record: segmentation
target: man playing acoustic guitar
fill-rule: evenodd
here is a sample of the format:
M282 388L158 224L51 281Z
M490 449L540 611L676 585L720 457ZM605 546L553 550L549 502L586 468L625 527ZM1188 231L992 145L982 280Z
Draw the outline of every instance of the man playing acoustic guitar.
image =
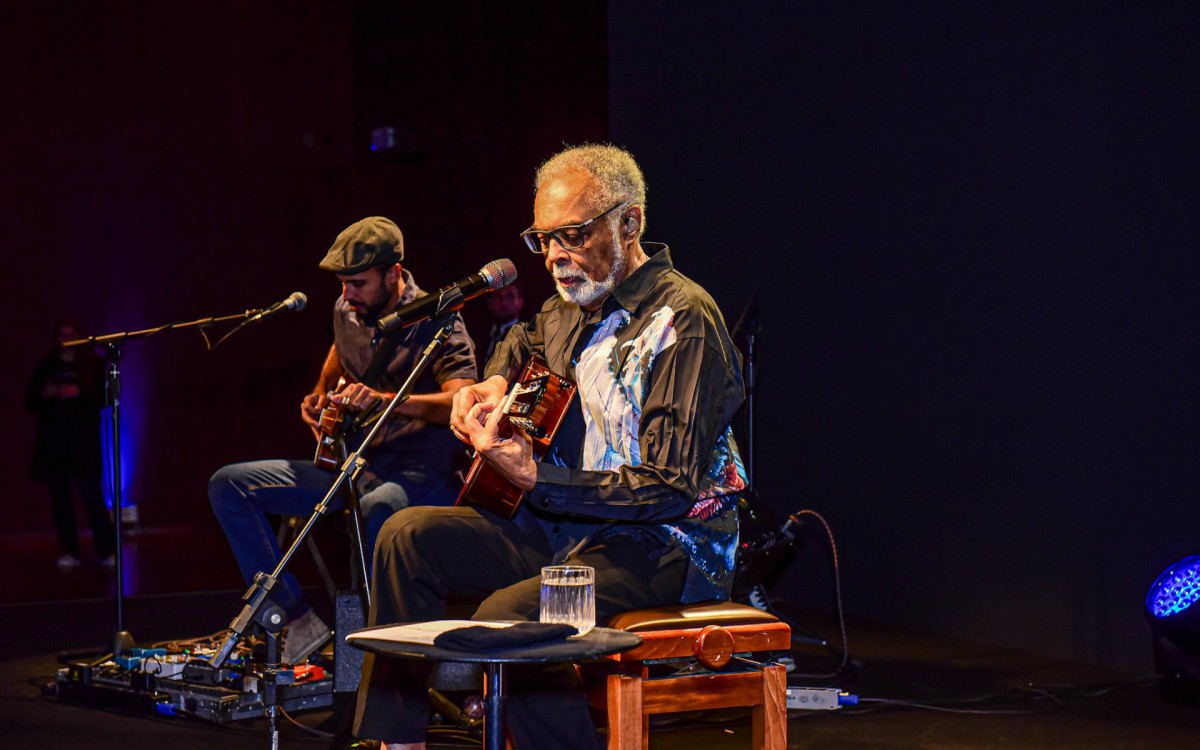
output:
M437 328L429 321L409 327L375 342L377 320L423 294L402 264L404 253L402 233L394 223L384 217L369 217L350 226L339 235L319 267L335 274L343 287L333 311L334 339L314 389L300 404L301 417L317 434L321 411L332 403L352 414L378 407L402 385ZM410 398L398 405L364 456L369 466L358 479L366 553L370 555L381 526L396 510L412 505L452 503L460 487L455 477L456 457L462 454L461 447L446 430L453 395L463 386L475 383L477 374L472 342L459 318L449 339L418 380ZM229 465L215 472L209 483L209 501L227 537L248 586L258 571L272 571L283 556L266 514L308 516L330 488L335 474L309 460L267 460ZM282 577L271 596L286 612L290 622L284 638L283 661L292 665L303 661L330 637L330 629L310 608L290 571ZM343 377L348 383L338 392L337 383Z
M473 506L404 509L387 521L376 544L370 625L444 619L448 595L475 596L484 601L472 617L484 620L538 620L541 566L568 563L594 567L597 625L624 610L729 598L738 533L736 501L746 483L729 426L744 397L740 361L716 304L702 288L675 270L666 246L644 243L645 187L641 171L629 153L610 145L568 148L544 164L537 173L533 226L522 235L530 249L542 255L558 291L529 322L513 327L486 366L486 380L455 395L450 427L525 496L512 518ZM521 750L601 747L571 665L528 672L509 670L508 726ZM355 730L359 737L383 740L388 748L423 748L429 708L424 686L411 661L366 656ZM535 462L530 439L519 429L506 438L498 406L525 362L534 357L577 386L577 393L544 459Z

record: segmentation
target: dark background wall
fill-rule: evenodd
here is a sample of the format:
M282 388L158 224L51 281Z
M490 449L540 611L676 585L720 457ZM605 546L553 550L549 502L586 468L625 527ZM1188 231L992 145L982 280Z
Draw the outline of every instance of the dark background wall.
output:
M608 137L638 155L650 181L649 238L671 242L678 266L710 289L732 322L757 288L762 314L755 464L762 502L778 512L815 508L836 531L847 605L852 613L1085 660L1148 670L1149 649L1139 601L1161 567L1196 548L1196 240L1197 10L1190 2L993 4L806 3L781 6L577 4L238 3L21 2L7 4L0 28L0 197L5 266L0 289L11 310L0 380L10 420L0 456L9 485L0 533L49 529L42 489L25 479L30 422L18 399L55 315L76 312L96 334L260 307L299 289L310 295L310 310L244 332L209 354L194 331L129 343L123 368L131 486L145 525L212 524L203 490L208 473L227 460L308 453L310 442L294 412L329 341L328 309L338 289L315 265L339 229L365 214L388 214L405 228L412 271L429 287L458 278L496 257L513 257L535 301L548 293L544 273L514 238L528 224L532 168L561 144ZM772 585L775 595L816 607L829 606L828 560L817 525L807 524L797 556ZM401 149L381 159L367 149L370 129L394 125Z
M316 267L339 230L365 215L385 214L405 231L409 269L429 289L462 277L497 257L513 257L533 301L551 292L537 258L516 237L530 223L533 168L563 143L603 138L606 126L604 4L511 8L496 5L321 1L164 3L93 0L85 2L21 2L6 4L0 32L0 97L7 104L0 120L0 229L6 260L0 296L12 303L0 380L11 428L3 431L3 474L10 479L0 533L50 529L45 490L26 478L33 421L19 403L34 360L49 347L51 321L67 312L82 317L89 334L131 330L265 306L297 289L309 295L309 310L244 331L209 353L196 330L165 333L125 344L122 377L127 498L137 503L143 526L208 525L218 534L204 495L208 475L224 463L256 457L310 455L312 438L297 416L299 399L310 389L331 338L329 309L339 292L336 280ZM370 151L370 131L383 125L396 128L399 148L383 155ZM565 58L545 65L546 39L573 51ZM212 554L228 554L218 536Z
M51 320L67 312L80 317L88 334L130 330L262 306L294 289L307 289L317 307L324 305L310 261L347 212L348 195L339 187L352 168L348 114L352 111L350 13L304 2L284 16L281 4L199 3L9 3L0 29L5 116L0 120L3 168L4 299L14 301L2 373L5 402L15 422L5 437L4 474L11 479L2 529L48 528L44 490L25 479L32 421L18 404L32 361L48 348ZM304 443L299 430L280 429L322 352L328 322L313 313L248 332L209 354L196 331L163 334L125 345L122 371L128 493L148 525L205 522L204 474L249 447L272 453Z
M815 508L837 534L847 608L861 615L1079 659L1147 670L1150 644L1140 605L1151 580L1170 562L1197 551L1198 366L1197 317L1199 8L1186 2L890 3L691 4L648 13L639 2L610 2L610 137L639 154L650 180L649 234L674 244L677 264L709 288L732 320L757 287L762 308L756 469L762 500L779 511ZM832 602L820 526L809 523L798 555L772 592L816 606Z

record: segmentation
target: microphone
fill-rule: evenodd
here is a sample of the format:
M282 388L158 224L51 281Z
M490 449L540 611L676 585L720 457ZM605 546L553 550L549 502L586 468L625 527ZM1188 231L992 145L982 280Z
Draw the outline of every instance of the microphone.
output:
M393 330L405 328L428 319L441 312L458 311L465 301L485 293L505 287L517 278L517 269L510 259L499 259L486 264L479 272L424 296L418 298L379 320L376 327L379 333L387 333Z
M301 292L293 292L289 297L275 304L264 310L261 310L247 320L246 323L254 323L274 316L285 311L299 311L304 309L307 302L307 298L305 294Z

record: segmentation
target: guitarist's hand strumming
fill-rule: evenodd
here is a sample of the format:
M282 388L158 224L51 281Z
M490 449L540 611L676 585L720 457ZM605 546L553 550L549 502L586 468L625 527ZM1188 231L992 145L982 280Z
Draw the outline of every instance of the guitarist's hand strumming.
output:
M502 376L496 375L480 383L468 385L460 389L453 397L449 425L454 435L464 442L470 444L472 443L466 424L469 412L478 404L498 405L504 398L509 385Z
M470 409L464 422L467 433L478 454L511 483L522 490L530 490L535 486L537 475L536 463L533 457L532 442L524 432L509 425L502 431L503 413L496 404L479 402Z
M476 454L459 495L457 505L476 506L510 519L514 517L526 492L536 487L538 462L544 457L566 415L577 389L574 383L552 372L540 357L531 356L510 391L505 377L494 376L479 384L462 388L453 399L451 425L456 435L476 448Z

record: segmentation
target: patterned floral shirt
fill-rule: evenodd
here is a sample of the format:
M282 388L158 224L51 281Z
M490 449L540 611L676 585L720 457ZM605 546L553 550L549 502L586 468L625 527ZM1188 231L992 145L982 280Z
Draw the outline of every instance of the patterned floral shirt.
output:
M546 459L539 465L537 483L517 520L540 525L561 557L585 540L625 535L664 555L685 554L691 562L682 601L727 600L732 582L738 533L736 504L746 479L729 424L744 398L739 357L715 303L703 289L674 269L667 247L663 246L615 290L595 315L555 297L548 301L531 322L514 327L487 366L487 375L502 374L511 381L530 354L544 357L551 369L574 379L579 388L575 419L568 418Z

